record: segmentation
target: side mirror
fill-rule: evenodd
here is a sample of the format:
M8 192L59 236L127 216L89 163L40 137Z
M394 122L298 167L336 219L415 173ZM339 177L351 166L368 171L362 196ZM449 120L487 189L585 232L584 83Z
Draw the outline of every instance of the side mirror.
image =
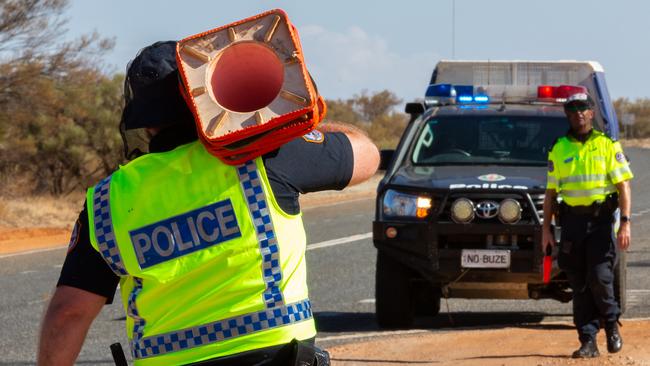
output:
M405 112L413 117L424 113L425 109L423 104L421 103L413 102L411 103L407 103L405 107Z
M391 163L393 159L395 152L395 150L389 149L385 149L380 151L380 159L379 170L387 170L388 167Z

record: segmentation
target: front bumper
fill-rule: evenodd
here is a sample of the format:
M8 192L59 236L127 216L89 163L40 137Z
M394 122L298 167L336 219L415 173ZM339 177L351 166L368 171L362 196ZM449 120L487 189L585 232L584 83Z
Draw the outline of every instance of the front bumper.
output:
M511 266L507 269L471 269L462 275L462 282L486 282L542 284L541 226L532 224L509 225L499 224L469 224L389 221L373 221L373 241L378 250L387 251L397 260L416 271L423 277L434 283L446 284L455 281L463 272L461 265L461 249L507 249L511 251ZM517 240L516 245L500 246L489 245L489 236L505 235L511 240ZM389 226L397 229L397 237L390 239L384 234Z

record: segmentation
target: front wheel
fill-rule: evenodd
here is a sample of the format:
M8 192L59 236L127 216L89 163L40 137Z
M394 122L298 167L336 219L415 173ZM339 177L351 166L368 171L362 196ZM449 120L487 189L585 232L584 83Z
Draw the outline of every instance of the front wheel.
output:
M381 328L408 328L412 326L414 317L414 300L411 282L413 271L402 264L398 262L382 251L378 251L376 269L376 289L375 293L376 303L376 316L378 324Z
M441 288L433 286L431 283L423 279L412 282L415 301L414 307L415 315L418 316L435 316L439 314L441 305Z

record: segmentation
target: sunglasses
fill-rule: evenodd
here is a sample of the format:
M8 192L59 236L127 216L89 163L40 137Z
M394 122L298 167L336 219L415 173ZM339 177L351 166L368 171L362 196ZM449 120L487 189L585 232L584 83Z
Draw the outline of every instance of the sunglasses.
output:
M583 112L591 109L590 106L586 105L569 105L571 106L566 106L564 107L565 111L570 112Z

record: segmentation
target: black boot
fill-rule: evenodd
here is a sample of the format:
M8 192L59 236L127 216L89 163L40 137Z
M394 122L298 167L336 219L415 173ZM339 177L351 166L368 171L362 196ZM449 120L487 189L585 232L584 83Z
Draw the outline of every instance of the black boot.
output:
M623 345L623 341L621 336L619 332L618 326L616 322L608 323L605 328L607 344L607 349L609 353L616 353L621 350Z
M572 354L572 358L591 358L600 356L595 340L592 339L581 343L581 347Z

